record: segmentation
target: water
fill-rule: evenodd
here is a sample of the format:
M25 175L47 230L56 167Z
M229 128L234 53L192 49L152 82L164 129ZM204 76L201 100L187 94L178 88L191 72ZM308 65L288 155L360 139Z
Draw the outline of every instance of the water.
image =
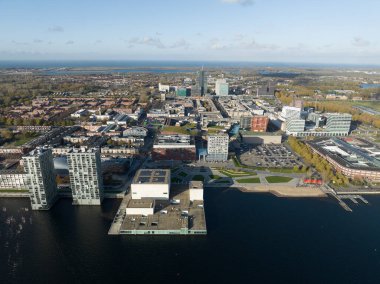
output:
M0 69L8 68L31 69L67 68L90 67L105 67L122 68L127 67L146 68L151 67L161 68L165 67L178 68L194 68L199 69L203 66L206 68L249 68L260 67L258 68L269 67L294 68L294 67L303 68L349 68L353 67L358 68L371 67L376 68L380 66L374 65L338 64L303 63L291 62L266 62L232 61L195 61L155 60L0 60Z
M363 89L379 88L380 88L380 84L362 84L359 86Z
M102 207L73 207L70 200L60 200L50 212L26 212L20 208L29 207L27 199L0 199L0 283L380 283L380 198L374 197L370 199L371 206L353 206L354 213L346 212L330 199L282 199L267 195L243 193L235 190L218 188L205 190L207 226L210 233L206 236L108 236L107 231L120 201L108 199ZM5 222L11 215L16 219L9 224ZM1 207L6 207L8 211L2 212Z

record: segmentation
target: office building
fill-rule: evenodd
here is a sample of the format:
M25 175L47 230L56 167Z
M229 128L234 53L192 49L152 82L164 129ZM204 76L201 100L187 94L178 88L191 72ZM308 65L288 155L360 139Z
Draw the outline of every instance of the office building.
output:
M222 134L218 135L209 135L208 138L207 151L207 155L206 160L209 161L227 161L228 159L228 154L229 138L227 134Z
M103 199L103 183L101 171L101 163L100 154L98 149L87 149L84 148L80 149L72 149L67 155L67 159L71 186L74 205L100 205Z
M309 114L308 112L307 120L311 122L315 125L315 128L318 128L323 126L325 122L325 118L320 114L312 112L310 112Z
M301 108L298 107L284 106L280 115L280 119L283 121L285 121L292 118L299 119L301 115Z
M215 83L215 94L218 96L227 96L229 93L229 86L225 79L217 79Z
M46 210L50 209L57 199L58 195L53 159L52 150L45 148L37 148L27 155L23 156L23 162L25 174L25 185L29 192L32 210Z
M169 200L170 178L170 170L162 169L141 169L137 171L131 185L132 199L138 199L147 198L159 200Z
M285 125L285 129L287 134L290 135L298 135L299 132L304 132L305 128L305 120L302 119L290 118L286 120Z
M267 116L253 116L251 122L251 131L256 132L266 132L268 127L269 119Z
M204 69L202 68L203 69L197 72L197 76L195 84L191 90L191 96L204 96L207 92L207 86L208 88L207 82L206 71L202 70Z
M346 135L349 133L351 124L352 116L351 114L341 113L329 113L323 116L327 117L326 118L326 131L329 132L336 133L337 135L341 134L342 135Z
M199 87L200 95L203 96L207 93L207 81L206 72L202 69L198 74L198 83Z

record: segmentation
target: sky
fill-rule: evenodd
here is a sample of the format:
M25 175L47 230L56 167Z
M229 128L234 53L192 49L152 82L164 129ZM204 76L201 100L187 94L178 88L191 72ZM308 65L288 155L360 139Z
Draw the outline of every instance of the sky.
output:
M271 62L367 64L380 65L380 40L379 36L380 18L380 0L204 0L18 0L0 0L0 60L171 60Z

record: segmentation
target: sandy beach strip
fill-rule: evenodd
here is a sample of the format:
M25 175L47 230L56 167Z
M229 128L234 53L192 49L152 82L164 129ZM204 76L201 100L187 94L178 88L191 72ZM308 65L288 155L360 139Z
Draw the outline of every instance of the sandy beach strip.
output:
M305 187L298 187L286 185L272 184L274 185L239 185L239 189L244 192L269 193L271 193L279 197L324 197L328 196L319 188Z

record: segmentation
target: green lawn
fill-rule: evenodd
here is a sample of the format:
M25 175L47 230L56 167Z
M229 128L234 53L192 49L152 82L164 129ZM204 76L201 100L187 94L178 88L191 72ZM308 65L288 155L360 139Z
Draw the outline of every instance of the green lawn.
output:
M204 179L204 176L200 175L196 175L194 176L193 176L192 180L195 181L202 181L203 183Z
M298 170L293 169L295 168L268 168L269 171L273 172L288 173L301 173L304 171Z
M189 134L189 133L185 128L178 126L164 126L161 131L162 132L170 132L180 134Z
M255 172L250 173L250 172L237 171L227 170L219 170L219 172L226 176L233 178L236 177L241 177L253 175L257 175L256 174Z
M243 179L235 180L239 183L260 183L260 178L249 178L245 179Z
M17 134L13 137L12 141L9 141L3 146L8 147L17 147L22 145L34 139L39 136L38 134L34 133L30 133L28 134Z
M294 178L289 177L275 176L270 176L266 177L266 179L268 182L269 183L285 183L290 181Z
M179 134L183 134L196 135L198 134L198 130L193 128L196 128L196 124L185 124L187 125L179 126L163 126L161 130L161 132L169 132ZM193 130L190 130L191 129Z
M178 175L182 177L186 177L187 175L188 174L184 172L180 172Z

